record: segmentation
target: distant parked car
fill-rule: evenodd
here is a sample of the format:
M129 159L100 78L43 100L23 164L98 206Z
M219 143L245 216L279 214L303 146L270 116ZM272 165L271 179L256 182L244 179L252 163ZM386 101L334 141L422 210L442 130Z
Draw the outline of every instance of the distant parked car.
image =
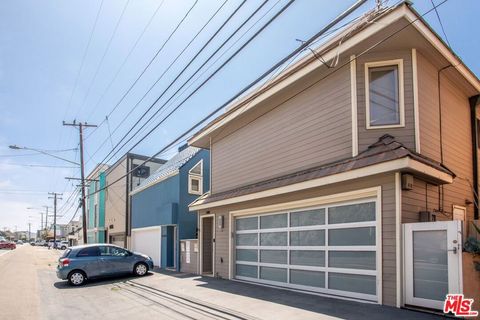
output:
M32 243L31 244L35 246L47 246L47 242L44 240L38 240Z
M49 248L53 248L57 249L62 247L62 241L58 240L57 239L54 243L54 240L49 240L48 242L48 246ZM66 249L66 246L65 247Z
M72 286L79 286L84 284L87 279L125 274L133 274L139 276L144 276L154 267L153 261L149 256L139 253L134 253L117 246L106 244L93 244L91 245L84 245L67 248L62 257L58 260L57 275L58 279L67 280Z
M25 243L21 240L17 240L16 243L18 245L22 245Z
M35 241L31 241L30 244L32 246L36 246L36 242Z
M69 245L68 241L60 241L59 243L58 241L56 248L59 249L63 250L67 249L67 248Z
M13 242L2 240L4 241L0 241L0 249L6 249L11 250L16 249L16 244Z

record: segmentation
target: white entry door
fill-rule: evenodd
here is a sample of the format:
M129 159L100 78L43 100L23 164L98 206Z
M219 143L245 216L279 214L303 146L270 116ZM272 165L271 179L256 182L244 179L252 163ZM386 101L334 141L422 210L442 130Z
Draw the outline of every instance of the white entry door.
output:
M442 309L445 298L448 293L462 293L462 264L461 221L446 221L444 222L432 222L404 224L404 246L405 278L405 299L406 304L424 307L434 309Z

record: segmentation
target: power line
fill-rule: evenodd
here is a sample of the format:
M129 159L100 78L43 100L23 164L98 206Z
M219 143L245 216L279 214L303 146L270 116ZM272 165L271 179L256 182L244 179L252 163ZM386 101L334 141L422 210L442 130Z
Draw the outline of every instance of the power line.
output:
M184 99L172 110L158 123L150 130L138 141L129 149L130 152L134 148L153 132L168 118L177 110L191 97L197 92L212 78L253 40L268 26L280 15L296 0L290 0L287 4L283 6L281 10L279 11L258 30L239 48L211 74L194 90ZM162 108L173 98L173 94L161 107ZM126 142L128 142L133 138L131 138ZM272 71L276 69L276 66ZM180 90L178 90L174 93L176 93ZM127 143L124 143L123 147ZM270 71L267 75L271 73ZM142 126L140 129L144 127Z
M190 14L193 9L194 9L198 2L198 0L196 0L183 17L177 24L174 29L156 52L155 54L150 60L141 72L120 99L115 105L111 112L107 115L110 116L123 101L133 88L138 82L143 75L148 69L163 49L183 23Z
M240 9L247 1L244 0L230 15L217 30L200 49L190 61L177 75L150 106L124 135L106 156L102 162L104 162L120 144L143 119L152 109L155 105L171 87L190 66L203 51ZM174 60L160 77L155 82L143 96L117 126L112 133L114 133L127 118L130 114L140 103L153 88L163 76L173 65L176 61L215 16L221 8L221 6L197 33ZM228 39L223 42L222 46L213 53L207 60L207 61L218 52L225 43L229 41L232 36L236 33L237 29ZM247 21L262 7L268 2L264 1L260 7L245 21ZM93 155L95 155L105 143L105 140L94 153ZM138 132L138 131L126 142L127 144ZM206 62L200 66L195 73L205 65ZM117 153L120 151L117 151L111 156L109 160ZM180 89L189 81L190 77L182 86ZM160 111L157 111L151 116L153 117Z
M88 41L82 58L80 67L77 73L73 88L71 93L67 107L63 118L65 118L67 114L68 109L71 107L72 100L77 87L81 72L83 68L88 51L90 47L94 32L95 32L99 18L101 11L103 6L104 0L102 0L99 7L94 23L94 24L90 33Z
M113 132L109 133L111 139L112 134L116 132L123 123L127 120L130 115L139 105L148 94L170 69L181 56L190 46L194 41L207 26L214 18L227 2L229 0L225 0L222 5L218 8L210 18L176 57L163 72L144 94L140 100L135 104L123 118L118 125L114 128ZM190 65L203 50L206 46L218 33L223 27L230 18L245 4L246 0L244 0L237 8L234 12L220 28L200 50L190 61L187 66L183 68L179 75L174 79L168 87L162 94L167 90ZM136 122L132 127L119 141L115 147L112 145L112 152L121 142L134 128L154 106L153 103L143 114ZM101 149L108 139L108 137L99 147L93 154L94 155ZM110 153L105 157L106 159ZM87 162L90 161L91 157ZM157 100L161 98L159 97Z
M432 5L435 10L436 15L440 24L441 28L442 31L446 41L449 47L451 48L451 46L450 44L446 33L441 19L438 11L436 6L435 5L433 0L431 0Z
M263 78L265 76L262 75L243 89L236 95L225 103L218 107L187 130L185 131L179 136L152 156L145 160L140 165L144 164L156 157L167 149L176 144L180 140L189 134L202 124L224 108L244 92L250 88ZM416 22L422 17L431 12L435 8L432 8L411 21L403 27L380 40L357 55L354 59L357 59L404 30ZM286 99L275 106L275 108L287 102L334 74L339 70L346 66L349 66L352 61L350 59L336 69ZM347 12L362 5L365 1L360 0L329 24L328 26L334 25L347 16ZM93 192L92 195L108 188L112 185L120 181L129 174L133 172L133 169L123 175L109 184ZM304 49L305 45L302 45L287 56L291 58L293 53L297 54L300 48ZM304 43L309 43L309 44L321 34L321 31ZM436 6L437 8L449 0L444 0ZM324 28L321 30L329 30ZM270 70L271 73L273 67ZM278 65L277 63L274 67Z
M257 31L238 49L218 68L206 79L186 98L159 123L153 128L134 145L129 151L130 151L137 145L142 141L156 129L168 117L172 114L187 100L194 94L206 83L220 70L227 64L242 50L262 32L266 28L282 14L295 0L291 0L286 4ZM157 156L168 148L170 148L173 144L177 142L178 138L175 142L170 144L159 152L142 163L144 164L152 159ZM277 65L271 70L274 70L279 66ZM132 170L122 177L122 178L128 175ZM117 180L110 184L112 184L117 182L121 180ZM106 187L99 189L101 190L106 189ZM269 72L267 75L271 73ZM99 191L93 192L95 193Z
M64 166L48 165L30 164L20 164L4 163L0 163L0 166L4 166L4 165L8 166L21 167L29 167L48 168L77 168L79 167L71 166Z
M130 0L127 0L119 17L114 28L113 32L111 36L100 60L99 64L98 64L91 82L90 83L88 87L83 101L77 113L74 118L78 117L78 113L83 108L89 95L90 91L94 84L104 60L117 33L118 28L120 24L128 6Z
M94 106L91 112L87 118L87 120L91 118L96 110L98 106L105 96L108 91L115 81L131 55L136 48L138 44L143 37L146 31L149 27L162 6L165 0L162 0L155 10L140 34L137 38L133 45L130 49L128 53L125 57L117 71L114 76L109 83L97 102ZM90 134L84 138L87 139L99 128L95 128ZM106 121L104 120L97 126L100 127ZM113 109L109 114L113 113Z
M69 110L70 110L74 94L78 85L79 79L84 66L87 55L98 23L100 14L103 8L104 0L102 0L100 4L95 18L94 23L90 32L89 38L82 57L80 67L77 72L75 79L73 88L69 98L68 103L63 116L63 119L65 119ZM60 145L62 143L64 135L60 134L56 144ZM56 186L59 179L55 179L54 185L56 190ZM71 138L71 134L70 134L67 140Z
M236 35L238 31L242 29L258 12L267 2L265 1L238 27L232 33L203 63L170 97L147 121L115 152L113 154L108 160L108 161L114 156L129 142L161 111L162 111L166 104L170 102L175 95L206 65L223 47L226 44ZM238 40L234 42L230 48L237 42L267 14L281 1L279 0L276 4L269 9L266 13L249 28ZM174 82L172 82L162 93L150 107L149 110L154 106L168 89L172 86ZM127 136L141 120L140 118L118 143L117 146L121 143L121 141L127 137ZM114 150L111 150L104 160L108 159L107 158ZM176 81L181 74L180 73L174 81ZM198 56L199 52L195 57ZM221 31L219 29L217 32Z

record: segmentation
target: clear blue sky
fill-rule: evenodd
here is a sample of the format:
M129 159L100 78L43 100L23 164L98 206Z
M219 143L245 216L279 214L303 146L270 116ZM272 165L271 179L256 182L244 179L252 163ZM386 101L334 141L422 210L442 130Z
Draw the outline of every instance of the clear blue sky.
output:
M63 1L7 0L0 2L0 226L25 231L30 220L33 230L40 226L38 210L25 209L51 203L46 193L50 191L63 192L65 200L75 187L64 176L80 176L77 168L32 167L31 165L56 166L69 166L69 164L48 157L7 149L10 144L51 150L75 148L79 137L73 128L61 126L62 120L70 121L74 119L100 124L120 99L189 8L193 5L194 0L134 0L87 0ZM199 119L221 104L298 45L297 39L307 39L337 15L351 5L355 1L297 0L291 7L151 136L133 150L137 153L151 155ZM180 51L224 1L199 0L191 13L149 68L109 119L86 140L87 171L103 159L111 148L108 130L114 131L121 121ZM438 8L449 41L453 49L476 74L480 75L478 56L480 49L478 21L480 2L475 0L449 0ZM175 65L153 89L111 137L114 144L153 101L238 5L241 0L229 0ZM199 58L201 62L260 4L261 0L249 0ZM287 0L274 0L269 2L252 21L266 14L225 56L228 56L284 4ZM112 80L147 23L160 4L160 8L108 91L107 87ZM432 8L430 0L416 0L413 5L421 14ZM434 11L424 17L439 34L443 34ZM59 222L68 222L74 212L68 204ZM60 156L78 161L78 153L74 152L56 153ZM370 0L355 16L372 8L374 1ZM107 46L123 11L122 19L107 51ZM113 159L121 156L136 139ZM91 32L98 13L98 20L95 30ZM87 52L86 47L92 33L92 38ZM166 158L172 155L172 151L162 156ZM196 62L189 71L200 65ZM214 67L224 61L223 57Z

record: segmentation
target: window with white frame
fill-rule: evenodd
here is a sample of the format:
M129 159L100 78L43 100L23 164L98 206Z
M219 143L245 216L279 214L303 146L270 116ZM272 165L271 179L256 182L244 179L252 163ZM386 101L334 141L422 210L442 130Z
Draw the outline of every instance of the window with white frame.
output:
M404 127L404 96L403 73L403 59L386 61L365 63L366 125L368 129L392 127Z
M235 261L235 278L245 280L305 290L346 296L368 300L378 301L378 282L381 269L379 265L381 259L380 250L377 208L377 203L373 199L306 209L235 218L235 247L234 251Z
M196 165L189 170L188 181L188 192L191 194L199 195L203 194L203 160L200 160Z

